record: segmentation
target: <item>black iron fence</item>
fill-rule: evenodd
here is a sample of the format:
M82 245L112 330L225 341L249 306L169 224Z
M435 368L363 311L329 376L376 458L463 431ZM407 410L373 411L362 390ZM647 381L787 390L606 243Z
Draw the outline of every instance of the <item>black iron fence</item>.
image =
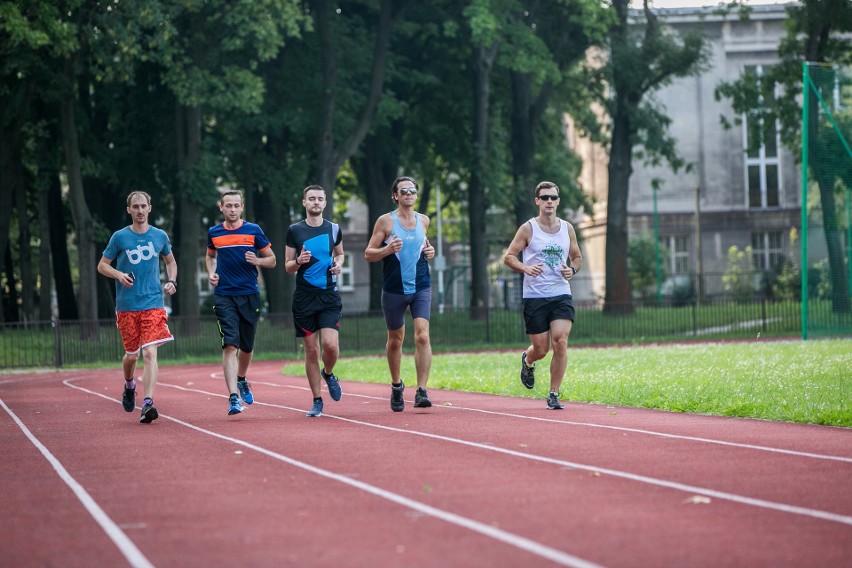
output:
M763 337L799 337L801 330L801 305L797 302L779 302L761 301L749 303L716 301L702 304L638 306L629 314L614 315L605 313L597 305L579 305L570 344L666 342L693 339L713 339ZM118 361L124 352L114 320L93 321L58 321L6 324L0 325L0 369L31 367L69 367ZM432 313L431 334L433 349L439 351L507 348L524 346L528 342L519 309L484 309L475 314L468 309ZM219 336L215 319L206 316L198 318L171 317L169 325L176 340L165 345L159 350L159 361L171 361L218 358ZM342 354L383 354L386 340L386 327L380 311L344 315L339 331ZM269 314L259 324L255 349L256 357L294 358L301 356L301 340L296 339L291 314ZM826 314L830 334L852 333L852 318ZM412 348L413 330L409 319L406 348ZM820 307L811 303L811 317L819 317Z

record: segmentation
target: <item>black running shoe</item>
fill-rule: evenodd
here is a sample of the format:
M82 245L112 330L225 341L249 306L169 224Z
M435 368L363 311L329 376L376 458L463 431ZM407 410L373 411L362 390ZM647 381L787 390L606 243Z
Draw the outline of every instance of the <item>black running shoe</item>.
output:
M404 409L404 401L403 397L404 385L401 381L398 386L392 384L392 392L391 396L390 401L391 408L393 412L402 412Z
M554 392L550 392L547 399L548 409L563 409L564 407L562 403L558 400L558 394Z
M534 387L535 378L534 376L535 366L529 367L526 363L526 350L522 354L522 361L520 374L520 378L522 383L526 388L531 389Z
M152 403L145 403L141 411L140 423L150 423L159 417L158 412Z
M122 399L122 403L123 409L127 412L132 412L135 407L135 397L136 393L135 388L125 388L123 394Z
M421 387L417 389L415 397L415 401L414 406L420 408L427 408L433 406L428 396L426 389Z

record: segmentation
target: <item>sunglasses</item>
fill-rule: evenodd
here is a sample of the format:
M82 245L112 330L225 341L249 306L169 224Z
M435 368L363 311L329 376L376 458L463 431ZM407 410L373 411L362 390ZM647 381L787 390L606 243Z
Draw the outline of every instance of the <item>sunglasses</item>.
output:
M558 195L545 194L543 195L538 196L538 199L548 201L555 201L559 199Z
M417 193L417 189L415 188L400 188L399 187L398 192L403 195L416 195Z

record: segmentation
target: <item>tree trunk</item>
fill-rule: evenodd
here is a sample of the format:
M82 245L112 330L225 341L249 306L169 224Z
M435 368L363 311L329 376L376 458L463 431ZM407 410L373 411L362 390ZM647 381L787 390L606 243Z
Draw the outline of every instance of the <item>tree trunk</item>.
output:
M52 285L50 243L51 231L47 189L43 189L39 194L39 200L38 215L40 244L39 249L39 290L38 321L46 321L52 319ZM53 231L59 231L57 226Z
M604 313L615 314L628 314L633 312L627 262L628 240L628 223L627 208L630 176L632 172L632 144L630 138L631 126L626 110L618 110L613 117L612 139L608 169L609 174L606 243L606 268Z
M319 35L322 56L323 88L323 106L317 141L317 183L327 190L328 203L323 216L332 220L334 216L334 192L338 172L343 163L353 155L369 132L379 103L382 97L386 63L392 27L392 0L381 0L378 27L375 37L368 96L357 122L352 131L337 149L334 145L336 87L338 76L338 66L334 36L331 26L332 11L333 7L327 0L314 0L317 30Z
M487 270L488 250L486 232L486 218L487 202L485 173L487 169L489 123L490 77L500 44L496 42L490 46L476 48L473 53L473 132L474 162L471 169L471 178L468 190L469 195L468 212L470 229L471 271L472 276L470 313L472 319L483 319L487 313L489 284Z
M286 237L287 230L292 222L288 207L284 207L275 202L270 192L266 190L257 194L257 201L259 209L263 212L261 216L263 229L272 246L277 259L277 266L273 269L262 269L263 277L270 314L285 314L291 311L294 279L287 274L283 267L285 261Z
M71 211L76 231L78 244L80 281L79 286L79 311L81 319L85 321L94 321L97 317L96 253L94 243L94 223L87 204L82 181L81 159L75 115L75 77L73 71L73 61L69 59L66 63L65 73L68 86L60 102L61 128ZM97 326L87 326L90 333L97 333Z
M202 140L201 123L202 114L200 107L185 107L178 105L176 115L178 170L182 174L183 184L179 194L176 230L175 255L178 266L178 280L177 293L173 298L173 312L181 316L181 332L194 335L200 332L200 314L199 295L196 277L203 239L200 224L201 207L193 197L190 182L192 175L191 169L200 161Z
M24 322L35 320L35 303L34 296L36 292L35 279L35 273L33 269L33 257L31 243L31 237L29 211L27 200L27 185L24 178L21 161L17 161L13 166L13 175L15 179L15 204L18 220L18 257L21 288L21 307L20 314Z
M536 142L535 135L536 123L532 120L531 111L532 75L528 73L512 72L512 90L511 141L513 186L515 190L513 198L514 205L515 225L520 226L536 213L532 197L535 184L533 179L535 147Z
M79 319L78 305L75 296L71 272L71 265L68 252L67 243L68 229L64 205L62 199L59 172L52 172L48 187L48 205L50 220L50 243L53 272L57 297L58 315L60 320L75 320Z

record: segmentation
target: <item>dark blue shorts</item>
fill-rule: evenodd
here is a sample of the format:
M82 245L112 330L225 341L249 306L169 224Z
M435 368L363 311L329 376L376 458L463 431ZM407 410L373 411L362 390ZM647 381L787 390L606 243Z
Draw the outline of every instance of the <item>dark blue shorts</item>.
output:
M259 294L236 296L214 295L214 312L217 317L222 349L227 345L233 345L245 352L252 352L254 344L257 324L261 313L261 303Z
M406 308L410 307L412 318L422 318L428 320L430 319L431 304L432 295L430 287L413 294L404 295L391 293L382 290L381 303L388 330L394 331L403 327Z
M531 298L523 300L523 313L527 335L536 335L550 331L550 322L560 319L574 321L575 313L571 295L562 295L550 298Z
M298 288L294 291L292 308L297 338L310 335L323 328L338 329L342 310L342 303L339 293L335 291L318 291L302 290Z

